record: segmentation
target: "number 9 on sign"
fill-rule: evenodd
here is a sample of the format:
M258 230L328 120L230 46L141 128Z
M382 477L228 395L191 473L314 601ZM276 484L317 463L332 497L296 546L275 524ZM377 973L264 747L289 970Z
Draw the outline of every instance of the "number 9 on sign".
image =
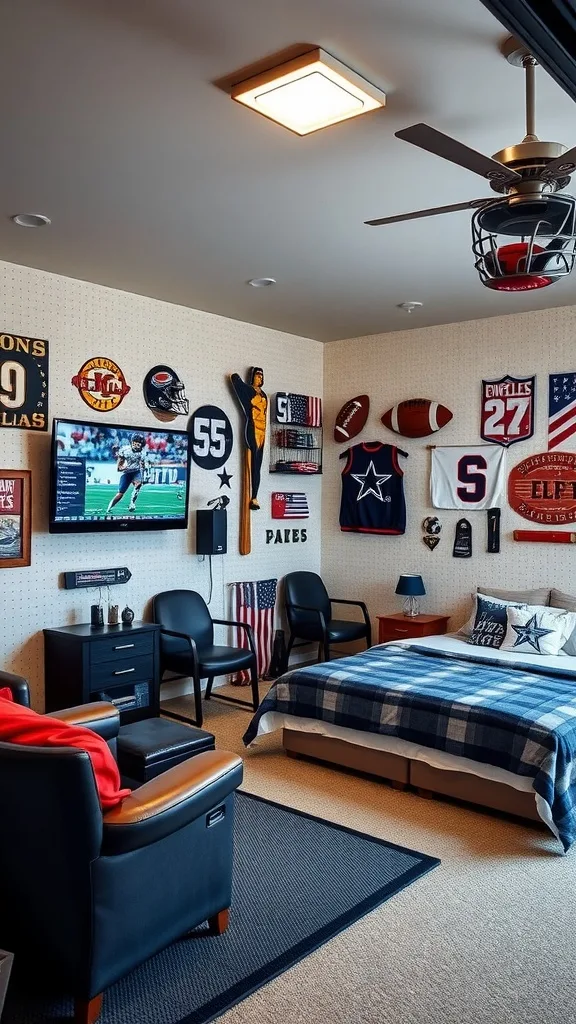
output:
M225 413L216 406L206 405L197 409L192 415L189 426L189 431L191 435L191 451L193 461L200 467L207 470L213 470L219 468L226 463L231 454L233 446L233 433L231 424Z

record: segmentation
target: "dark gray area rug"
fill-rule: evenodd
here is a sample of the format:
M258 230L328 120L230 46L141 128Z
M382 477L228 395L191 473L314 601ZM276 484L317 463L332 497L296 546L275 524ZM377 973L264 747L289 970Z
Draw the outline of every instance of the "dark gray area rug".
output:
M244 793L236 794L235 868L233 900L229 930L222 936L209 936L200 929L157 955L105 992L101 1024L206 1024L314 950L355 921L439 864L437 859ZM48 1004L10 989L1 1024L53 1024L73 1019L72 1000Z

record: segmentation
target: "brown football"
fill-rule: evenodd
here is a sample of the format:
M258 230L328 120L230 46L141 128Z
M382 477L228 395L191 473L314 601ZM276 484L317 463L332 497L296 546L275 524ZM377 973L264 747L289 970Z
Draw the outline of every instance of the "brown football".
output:
M391 430L405 437L414 438L426 437L444 427L452 418L453 414L448 408L434 401L423 399L412 399L400 403L387 410L381 418L381 422Z
M359 434L365 425L369 414L370 401L368 395L361 395L347 401L340 410L336 418L334 430L334 441L341 442L347 441Z

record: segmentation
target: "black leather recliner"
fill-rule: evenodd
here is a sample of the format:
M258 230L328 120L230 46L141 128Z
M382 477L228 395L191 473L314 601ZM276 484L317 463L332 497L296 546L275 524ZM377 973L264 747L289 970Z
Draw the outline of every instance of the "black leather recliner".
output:
M200 728L203 722L201 680L207 678L207 684L204 696L208 701L211 696L256 711L259 704L257 661L253 632L247 623L231 620L212 619L209 609L201 595L191 590L174 590L157 594L152 601L153 621L161 625L160 643L161 671L170 670L181 676L190 676L193 681L195 712L194 724ZM252 696L251 703L225 695L212 694L213 679L218 676L242 670L249 670ZM214 645L214 624L239 627L245 631L249 646L245 648ZM188 722L190 718L163 709L163 713Z
M286 657L288 662L290 653L296 639L306 642L317 642L319 646L319 659L322 654L325 661L330 660L330 644L336 644L350 642L365 638L367 647L371 647L371 626L367 608L364 602L353 600L330 598L320 576L310 571L299 571L287 574L284 580L285 607L290 631ZM363 621L332 619L332 604L345 604L359 607L362 611Z
M231 898L234 791L242 780L242 759L220 750L202 753L138 788L115 809L101 813L91 762L86 752L73 748L32 747L0 742L0 947L12 951L30 983L39 984L44 976L76 1000L76 1024L92 1024L100 1013L103 991L146 959L206 920L216 935L226 929ZM100 702L53 713L54 718L93 729L114 746L120 715L113 705ZM0 672L0 687L9 685L18 704L29 704L28 689L23 679Z

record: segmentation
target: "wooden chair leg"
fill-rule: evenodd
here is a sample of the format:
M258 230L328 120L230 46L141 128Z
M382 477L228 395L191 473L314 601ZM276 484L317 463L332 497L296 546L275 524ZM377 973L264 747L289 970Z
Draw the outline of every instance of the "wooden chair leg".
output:
M210 700L212 688L214 680L214 675L207 678L207 683L204 695L205 700Z
M229 915L230 913L229 908L225 908L207 920L211 934L216 935L221 935L227 930L229 923Z
M103 994L102 993L89 1000L76 999L74 1010L74 1024L95 1024L102 1010Z

